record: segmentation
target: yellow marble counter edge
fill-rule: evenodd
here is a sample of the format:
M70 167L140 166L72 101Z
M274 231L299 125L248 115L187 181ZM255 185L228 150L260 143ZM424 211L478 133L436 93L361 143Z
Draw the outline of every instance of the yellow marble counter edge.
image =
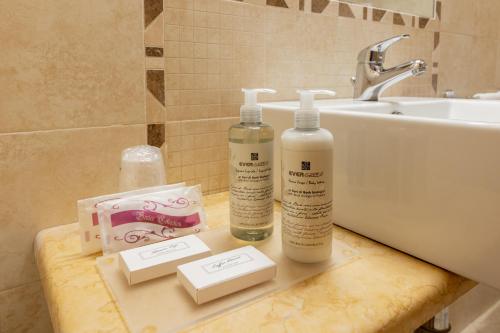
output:
M411 332L435 313L450 304L474 286L474 282L421 261L336 226L333 239L345 242L359 251L359 255L354 257L347 263L301 283L289 289L269 296L200 324L187 331L192 332L379 332ZM44 230L38 234L35 243L37 263L55 332L71 333L88 332L128 332L116 306L96 270L95 259L99 254L84 257L80 253L80 243L77 224L69 224ZM216 227L227 223L228 211L227 192L205 197L205 205L210 227ZM145 328L144 333L152 333L158 331L153 327Z

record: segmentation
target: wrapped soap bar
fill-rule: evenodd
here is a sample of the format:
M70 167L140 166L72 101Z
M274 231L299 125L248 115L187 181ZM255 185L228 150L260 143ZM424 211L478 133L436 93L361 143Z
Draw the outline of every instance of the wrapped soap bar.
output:
M173 189L104 202L98 205L98 211L102 245L104 254L108 254L157 242L191 234L206 230L206 217L202 202L202 194L200 185L186 187L181 187Z
M190 235L148 245L119 252L119 266L130 285L153 279L159 277L175 273L178 265L206 257L211 255L209 247L200 239L194 235Z
M246 246L178 266L177 269L177 277L180 282L192 297L197 304L202 304L221 297L273 279L276 275L277 269L276 263L269 258L264 254L252 246Z
M80 233L82 252L85 255L101 251L101 240L97 205L106 201L115 200L142 194L167 190L180 187L185 185L185 183L176 183L178 184L164 185L144 188L127 192L117 193L90 198L79 200L77 201L78 215L78 220L80 227Z

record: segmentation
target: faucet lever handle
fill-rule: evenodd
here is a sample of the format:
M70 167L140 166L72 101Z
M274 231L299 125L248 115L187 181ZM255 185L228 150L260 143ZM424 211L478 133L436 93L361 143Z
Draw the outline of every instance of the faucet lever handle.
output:
M372 51L383 52L385 52L389 47L403 39L409 39L411 35L407 34L401 34L403 35L398 35L387 39L383 41L376 43L372 46Z
M381 66L383 65L385 58L385 54L387 50L394 44L402 40L402 39L406 39L410 38L410 34L401 34L403 35L398 35L376 43L369 46L360 52L358 59L359 62L369 62Z

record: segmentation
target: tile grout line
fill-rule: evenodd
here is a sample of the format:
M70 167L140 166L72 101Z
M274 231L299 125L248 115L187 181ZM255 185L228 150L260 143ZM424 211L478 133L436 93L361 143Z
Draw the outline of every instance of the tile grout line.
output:
M129 124L116 124L96 126L82 127L59 128L49 129L43 129L27 131L22 131L4 132L0 133L0 138L1 136L16 135L27 135L31 134L56 132L73 131L80 130L78 131L88 130L103 129L110 128L131 127L146 126L146 123L133 123Z

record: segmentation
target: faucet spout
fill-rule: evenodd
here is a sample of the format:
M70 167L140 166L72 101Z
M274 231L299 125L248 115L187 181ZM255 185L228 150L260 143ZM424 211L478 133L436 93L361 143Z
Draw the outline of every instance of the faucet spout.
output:
M371 82L371 85L363 90L357 99L365 101L377 101L382 92L391 86L405 79L422 75L426 70L426 63L422 60L418 59L387 69L381 69Z
M358 63L356 77L353 81L354 87L354 98L359 100L368 101L377 101L381 93L389 87L407 78L418 76L425 73L427 67L425 62L419 59L410 61L390 68L384 69L385 53L389 46L400 40L408 38L408 35L400 35L375 44L362 50L358 57Z
M395 66L391 68L385 69L382 70L382 75L389 75L388 79L392 78L405 73L410 72L410 76L417 76L421 75L426 72L427 67L426 62L420 59L412 60L402 64Z

